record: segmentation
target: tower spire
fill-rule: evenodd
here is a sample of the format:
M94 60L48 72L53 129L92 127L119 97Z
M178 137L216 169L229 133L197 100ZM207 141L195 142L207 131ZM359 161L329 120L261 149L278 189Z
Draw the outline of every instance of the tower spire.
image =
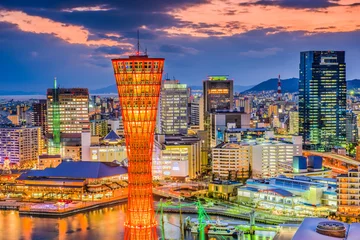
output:
M281 84L281 82L280 73L278 76L278 83L277 96L277 100L280 101L282 100Z
M55 76L54 78L54 89L58 88L57 87L57 80Z
M137 54L135 55L140 55L140 47L139 34L139 30L137 30Z

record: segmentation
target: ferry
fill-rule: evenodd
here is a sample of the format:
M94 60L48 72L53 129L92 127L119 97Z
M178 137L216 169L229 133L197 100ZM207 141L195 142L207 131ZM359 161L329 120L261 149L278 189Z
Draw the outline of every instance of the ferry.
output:
M215 235L230 236L234 236L238 234L238 231L234 228L236 227L231 226L230 227L228 223L221 222L218 218L216 221L206 221L205 232L205 234L210 235ZM199 233L199 223L194 221L191 227L191 232L194 233Z

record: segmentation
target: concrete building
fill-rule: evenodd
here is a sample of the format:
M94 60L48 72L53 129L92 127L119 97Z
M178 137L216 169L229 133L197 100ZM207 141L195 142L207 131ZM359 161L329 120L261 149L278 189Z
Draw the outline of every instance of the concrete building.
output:
M346 174L342 174L337 176L338 200L338 207L337 214L341 216L354 216L359 217L360 199L360 185L359 187L360 181L360 166L355 170L351 170Z
M302 156L302 143L301 137L293 137L292 141L290 142L267 139L250 140L246 142L251 145L252 151L252 159L251 164L253 172L253 177L262 177L260 178L274 177L283 172L287 169L281 168L281 164L286 163L292 164L294 156Z
M228 177L232 171L236 171L237 178L249 178L249 171L250 163L252 159L251 154L251 149L250 145L246 144L227 143L223 143L212 149L212 170L213 174L218 175L221 179L226 180L224 179L231 180Z
M46 168L56 168L62 161L61 156L59 155L41 155L39 156L38 167L41 171L42 170Z
M108 120L104 119L101 119L97 120L91 120L90 123L90 128L91 134L92 136L96 136L105 137L109 132L108 124Z
M15 163L19 163L27 161L37 161L39 154L41 151L40 147L41 145L41 127L26 127L8 126L2 125L4 126L0 126L0 161L2 161L5 157L9 158L11 162Z
M123 162L127 158L125 145L123 139L119 136L112 130L103 138L99 142L98 144L91 143L90 137L88 132L83 132L82 137L82 160L85 161L108 162L114 162L112 161Z
M250 114L247 114L243 112L233 111L229 111L225 110L227 111L221 111L215 112L210 114L210 129L209 134L210 140L209 140L211 148L212 147L214 147L222 142L224 142L224 136L225 132L227 129L236 128L250 128Z
M273 131L269 131L265 128L229 128L224 131L224 142L239 142L243 139L247 139L252 138L250 139L260 138L264 138L265 136L270 134L272 136L274 135Z
M160 115L159 122L159 129L161 134L187 134L188 104L188 92L186 84L182 84L177 80L163 80L159 102L160 100L160 104L159 115Z
M160 156L157 163L153 164L153 170L155 178L164 178L191 179L196 178L199 173L201 173L201 141L198 137L194 136L176 135L158 135L155 142L158 142L155 146L161 147L160 152Z

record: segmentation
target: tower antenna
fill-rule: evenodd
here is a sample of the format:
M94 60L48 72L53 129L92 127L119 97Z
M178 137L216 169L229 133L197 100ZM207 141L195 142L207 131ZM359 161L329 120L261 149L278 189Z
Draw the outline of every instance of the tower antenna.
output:
M139 34L139 30L137 30L137 55L140 55L140 47Z
M277 100L280 101L282 100L281 84L281 82L280 73L278 76L278 85L277 96Z

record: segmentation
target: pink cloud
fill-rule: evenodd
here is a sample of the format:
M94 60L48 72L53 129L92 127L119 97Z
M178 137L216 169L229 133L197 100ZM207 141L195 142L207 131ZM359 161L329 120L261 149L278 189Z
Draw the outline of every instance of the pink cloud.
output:
M109 39L103 38L92 40L88 39L92 34L87 29L82 26L76 25L66 24L59 22L54 21L50 19L37 16L32 16L20 11L12 11L0 10L0 22L5 22L17 25L17 26L21 31L33 33L38 34L49 34L53 36L63 40L71 44L79 44L89 46L119 46L128 49L132 49L133 45L129 43L125 42L121 42ZM109 35L115 36L111 32Z
M172 36L183 35L190 35L196 37L206 37L213 36L224 37L247 32L252 30L269 28L274 29L281 29L274 32L295 31L304 31L309 33L338 32L346 32L359 30L360 16L360 6L348 6L357 2L353 0L341 0L336 2L342 6L332 6L327 8L322 11L309 11L309 9L294 9L284 8L277 6L268 6L252 5L240 6L239 3L244 3L255 2L255 0L251 1L247 0L229 0L225 1L219 0L212 0L201 5L192 6L191 7L172 10L167 13L184 22L189 22L192 24L185 27L170 27L166 29L162 29ZM233 28L229 27L229 23L237 23L242 26Z

